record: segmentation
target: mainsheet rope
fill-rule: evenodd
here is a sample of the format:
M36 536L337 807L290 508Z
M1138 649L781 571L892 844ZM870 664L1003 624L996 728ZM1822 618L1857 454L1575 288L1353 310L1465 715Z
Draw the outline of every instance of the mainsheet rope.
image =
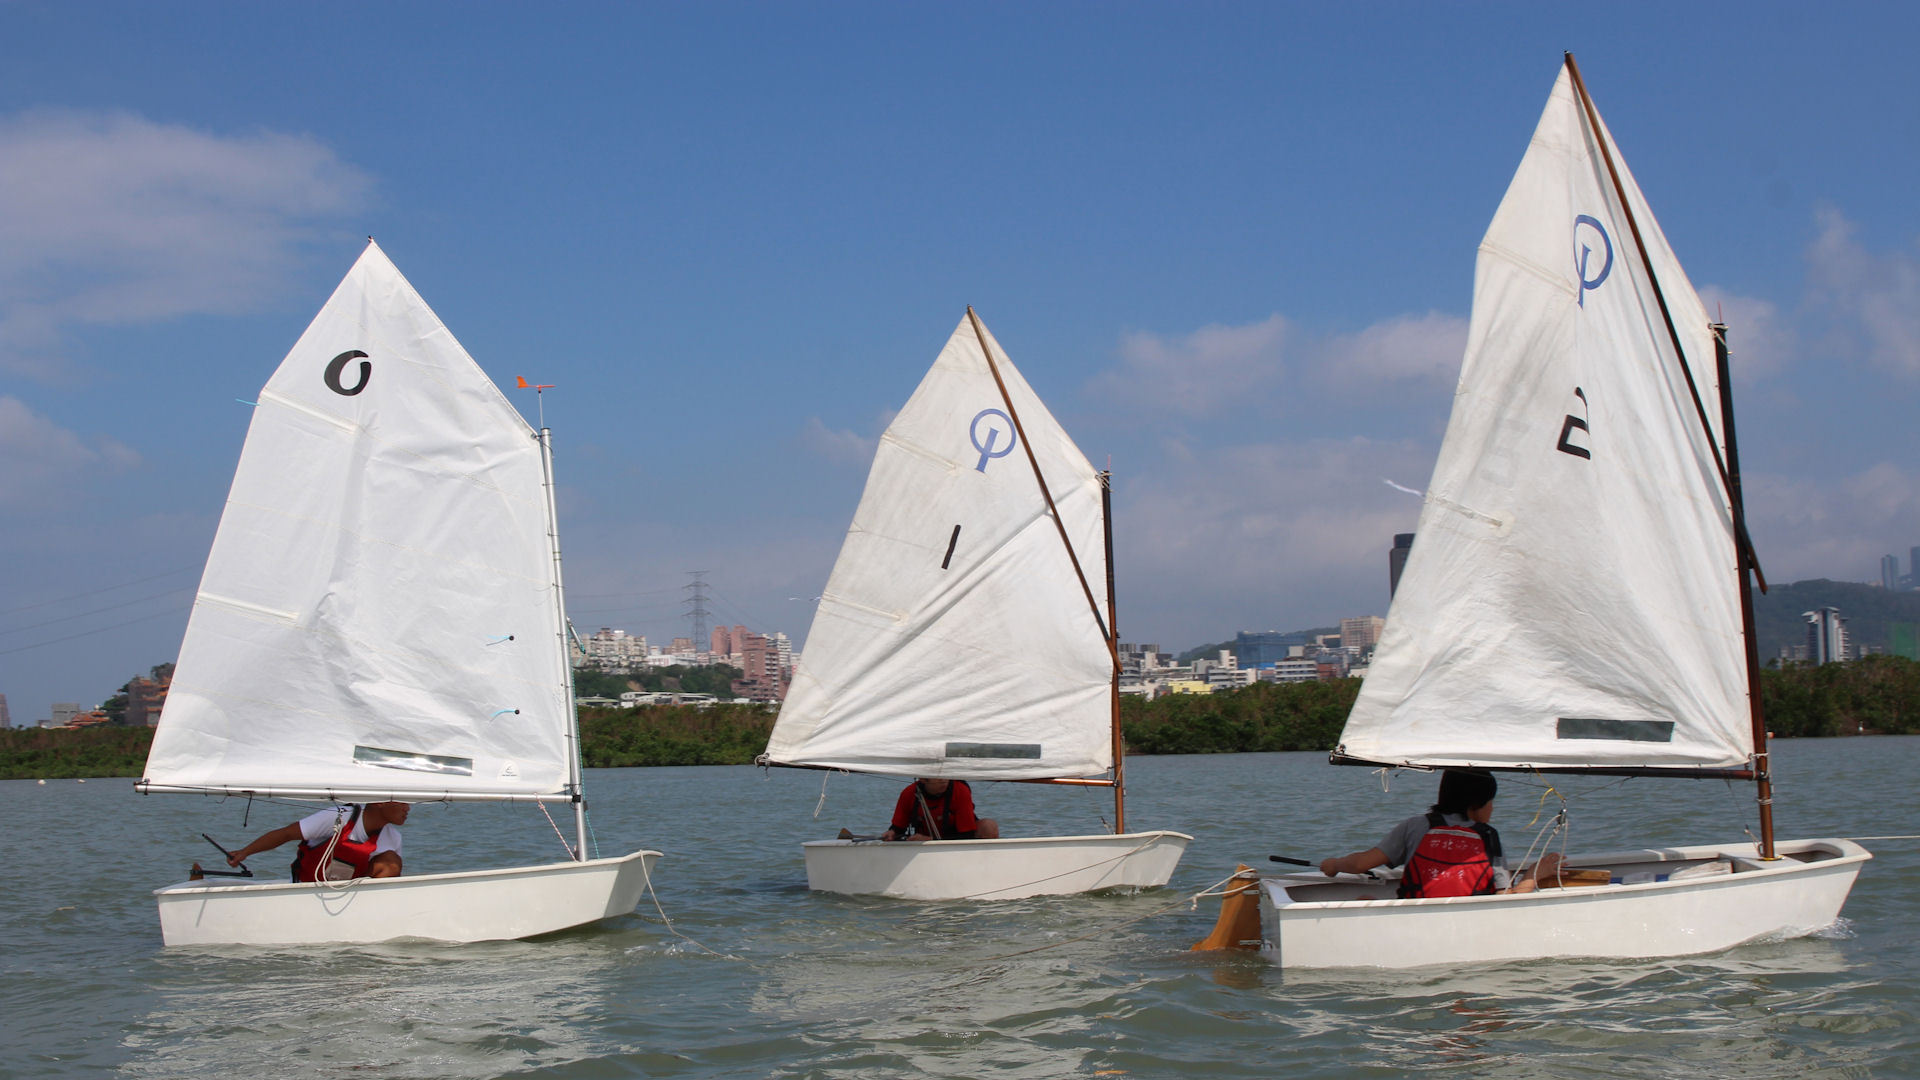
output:
M1221 887L1247 876L1254 876L1252 871L1237 871L1195 893L1181 896L1167 904L1141 915L1104 926L1090 932L1032 948L988 957L970 963L979 964L990 963L1045 951L1097 937L1165 913L1183 904L1196 905L1200 899L1215 895L1223 895Z

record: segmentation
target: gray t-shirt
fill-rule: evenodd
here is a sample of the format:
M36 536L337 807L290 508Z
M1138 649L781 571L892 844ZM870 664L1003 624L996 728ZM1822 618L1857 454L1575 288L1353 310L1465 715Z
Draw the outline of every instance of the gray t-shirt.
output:
M1402 867L1430 827L1426 814L1420 814L1406 819L1392 828L1377 846L1387 857L1387 867ZM1511 874L1506 865L1504 854L1490 857L1494 873L1494 884L1497 889L1510 888ZM1463 814L1445 814L1442 819L1449 826L1469 827L1472 821Z

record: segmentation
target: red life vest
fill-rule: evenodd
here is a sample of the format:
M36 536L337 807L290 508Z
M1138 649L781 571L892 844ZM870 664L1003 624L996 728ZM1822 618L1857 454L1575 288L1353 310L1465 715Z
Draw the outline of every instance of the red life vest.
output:
M353 841L350 836L363 808L355 804L351 814L339 828L337 838L330 836L310 845L302 839L291 870L294 882L313 882L322 880L319 869L322 856L329 856L329 871L324 880L343 880L369 876L379 834L377 829L364 841Z
M1496 891L1492 859L1502 854L1497 833L1491 826L1476 822L1463 826L1448 825L1440 814L1430 812L1427 816L1429 827L1408 859L1398 892L1399 898L1433 898L1492 894Z

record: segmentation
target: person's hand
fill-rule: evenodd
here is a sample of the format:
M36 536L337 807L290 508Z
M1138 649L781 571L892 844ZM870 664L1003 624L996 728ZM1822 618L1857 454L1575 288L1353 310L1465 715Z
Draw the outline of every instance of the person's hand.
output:
M1330 877L1335 876L1340 872L1340 865L1342 860L1336 857L1331 857L1321 861L1319 868L1323 874Z
M241 867L244 858L238 853L229 853L226 857L227 864L231 867Z

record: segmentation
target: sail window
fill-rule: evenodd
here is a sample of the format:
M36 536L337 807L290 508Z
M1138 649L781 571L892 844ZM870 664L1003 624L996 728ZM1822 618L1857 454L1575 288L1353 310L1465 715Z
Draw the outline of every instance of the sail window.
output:
M357 764L415 772L469 776L473 774L473 759L395 750L356 745L354 749L354 760Z
M1557 721L1556 738L1618 741L1671 743L1675 723L1668 721L1624 720L1603 718L1559 717Z
M1038 759L1042 757L1042 744L1030 744L964 742L947 742L945 746L945 757L951 759L956 758L989 759Z

